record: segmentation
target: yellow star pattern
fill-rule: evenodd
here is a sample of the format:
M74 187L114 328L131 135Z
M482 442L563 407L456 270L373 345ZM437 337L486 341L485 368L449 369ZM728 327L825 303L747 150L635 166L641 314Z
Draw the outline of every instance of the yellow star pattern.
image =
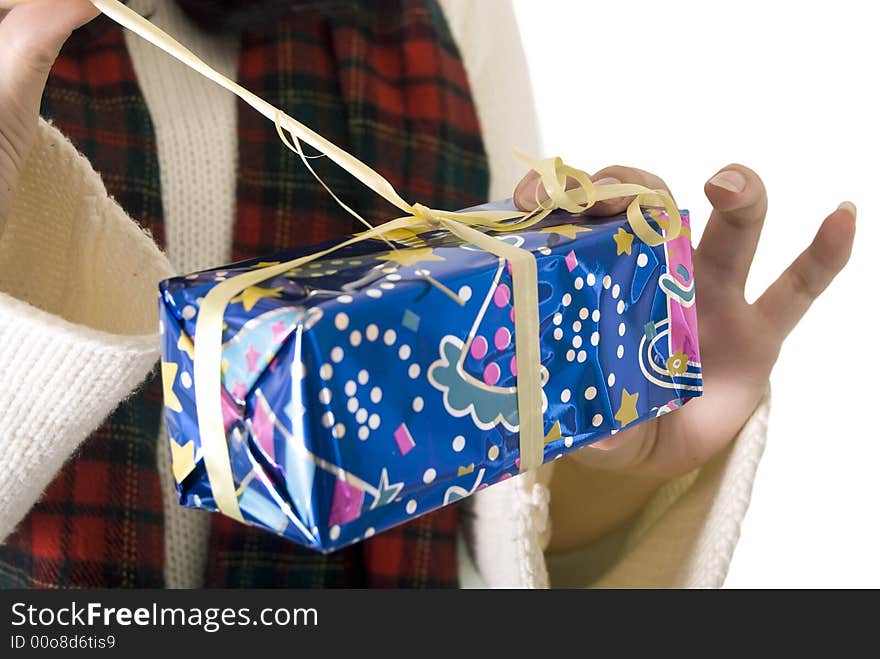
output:
M277 298L281 296L282 289L266 289L255 286L248 287L239 295L230 300L231 303L241 303L246 311L250 312L258 301L265 298Z
M177 349L186 353L190 358L190 359L194 359L194 347L192 342L190 338L186 334L182 332L179 338L177 345Z
M552 233L572 239L575 239L578 233L592 231L592 229L587 227L569 224L568 224L544 228L539 231L542 233Z
M614 417L623 427L635 421L638 417L638 413L636 409L639 395L639 393L631 394L624 388L622 392L621 403Z
M411 266L424 261L446 261L444 257L438 256L433 253L433 248L425 247L426 248L404 249L396 250L381 254L376 257L380 260L392 261L397 263L402 266Z
M463 476L468 474L473 473L475 466L472 462L469 466L459 466L457 470L457 476Z
M619 228L617 232L613 237L614 240L617 246L617 256L621 255L625 253L631 256L632 244L634 236L622 228Z
M165 406L178 413L182 411L182 407L180 402L173 390L173 386L175 381L178 370L178 364L163 361L161 364L161 373L163 385Z
M185 478L195 469L195 451L194 442L191 440L181 447L174 439L169 439L171 448L172 464L172 470L174 477L178 484L182 483Z
M259 269L273 266L281 264L279 261L269 262L264 262L262 261L252 266L252 269Z
M549 432L544 439L544 445L548 444L553 441L554 441L562 438L561 427L559 421L556 421L551 428Z

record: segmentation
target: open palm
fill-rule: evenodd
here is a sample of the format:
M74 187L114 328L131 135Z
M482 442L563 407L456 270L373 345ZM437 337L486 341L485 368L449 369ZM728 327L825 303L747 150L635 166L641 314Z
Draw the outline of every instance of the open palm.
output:
M767 390L770 374L786 335L794 328L815 298L827 287L849 258L855 231L855 207L847 201L826 218L811 244L785 271L753 305L745 301L744 288L766 214L768 196L759 176L742 165L730 165L711 178L704 189L714 209L694 258L700 346L704 386L703 396L688 403L679 411L636 426L573 454L593 467L639 473L661 480L676 477L704 464L733 440ZM667 188L660 178L634 168L608 167L592 177L597 184L620 182L641 184L651 188ZM594 207L589 214L606 215L622 212L629 200L613 200ZM538 177L530 173L517 188L516 199L533 199Z

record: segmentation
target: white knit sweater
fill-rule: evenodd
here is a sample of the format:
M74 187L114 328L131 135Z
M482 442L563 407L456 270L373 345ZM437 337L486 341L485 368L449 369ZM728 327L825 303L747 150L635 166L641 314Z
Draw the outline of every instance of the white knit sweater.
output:
M42 121L7 222L0 230L0 426L6 432L0 444L0 542L13 530L76 448L144 378L158 358L156 283L164 277L223 264L229 258L234 214L237 143L235 98L134 36L125 37L156 130L168 250L165 256L108 195L100 178L59 132ZM765 442L768 405L765 399L729 450L699 471L666 486L627 528L585 550L546 560L543 551L547 539L550 466L499 484L472 497L466 509L460 556L462 585L545 587L553 585L648 587L679 586L713 587L722 585L748 503L754 474ZM493 199L508 196L522 171L509 154L514 147L539 152L526 66L509 0L446 0L441 3L461 51L470 78L490 160ZM199 587L207 553L209 514L180 508L175 501L165 432L158 439L166 524L166 583L172 587ZM237 41L203 33L186 20L172 0L133 0L130 4L231 78L237 64Z

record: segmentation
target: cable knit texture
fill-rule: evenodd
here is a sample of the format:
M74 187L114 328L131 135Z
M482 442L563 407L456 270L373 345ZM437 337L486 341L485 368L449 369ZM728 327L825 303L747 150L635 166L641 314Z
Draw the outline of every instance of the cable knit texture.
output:
M0 425L8 431L0 445L0 539L4 538L35 502L58 469L94 428L141 382L157 358L156 283L176 271L192 271L225 262L229 255L234 212L237 142L235 99L132 35L125 36L156 129L169 260L107 194L97 174L57 131L41 121L38 142L26 165L7 225L0 235L0 360L6 375L0 382ZM719 586L723 581L749 500L751 486L765 440L768 404L766 399L729 450L699 471L666 486L627 528L601 576L573 583L570 575L549 572L543 555L551 530L548 517L550 465L482 491L470 499L463 514L461 581L466 586L542 588L556 582L581 586ZM527 69L510 3L442 0L443 7L469 73L490 159L493 197L509 196L521 171L509 155L514 146L538 154L534 110L528 94ZM162 433L159 453L166 521L166 583L173 587L196 587L202 582L209 514L181 509L176 503L171 480L166 436ZM190 25L171 0L132 0L131 5L177 37L225 74L233 76L237 57L235 41L208 35ZM598 548L586 548L574 557L579 561L598 561Z
M158 357L156 283L172 273L170 265L148 236L109 198L100 178L59 132L41 120L36 144L26 163L0 242L0 359L5 375L0 381L0 427L5 428L0 453L0 538L5 538L33 505L63 463L124 397L141 383Z

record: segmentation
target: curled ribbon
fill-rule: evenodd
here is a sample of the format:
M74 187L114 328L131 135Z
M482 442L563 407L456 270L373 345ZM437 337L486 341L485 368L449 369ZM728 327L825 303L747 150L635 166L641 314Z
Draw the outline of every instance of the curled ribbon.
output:
M492 211L449 212L406 202L382 175L317 133L218 72L144 18L116 0L91 0L92 4L110 18L233 93L276 124L281 141L302 159L306 167L341 207L369 228L365 231L330 248L286 262L237 275L219 283L204 298L199 311L194 340L194 388L203 457L217 508L228 516L242 521L230 459L221 406L221 375L223 316L231 299L247 289L351 245L372 239L382 239L395 249L389 238L404 229L412 233L440 228L510 263L516 312L514 323L519 425L520 469L525 471L542 465L544 436L540 370L539 325L536 260L532 253L486 234L486 230L499 233L528 229L558 208L573 213L582 213L601 200L634 196L626 211L632 231L645 243L654 247L678 236L682 219L670 194L664 190L652 190L637 184L594 185L587 173L565 164L558 158L534 160L518 154L538 174L549 199L545 203L536 196L537 208L532 212ZM306 142L407 215L375 227L347 205L316 174L300 142ZM651 227L642 214L641 206L663 206L670 220L665 236ZM449 293L439 282L429 281Z

